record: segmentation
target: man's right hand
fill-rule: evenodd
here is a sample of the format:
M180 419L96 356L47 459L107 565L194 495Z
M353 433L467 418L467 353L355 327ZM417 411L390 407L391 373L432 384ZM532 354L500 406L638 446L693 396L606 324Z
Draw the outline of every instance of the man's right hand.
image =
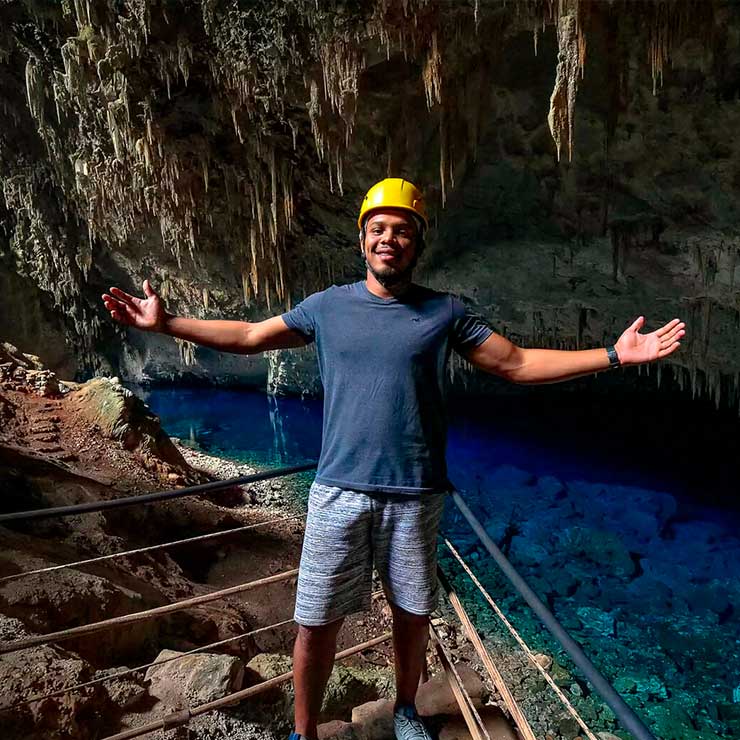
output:
M162 300L151 287L148 280L143 282L144 299L138 298L127 293L113 286L108 293L101 295L106 309L110 312L112 318L119 323L147 331L164 331L167 315Z

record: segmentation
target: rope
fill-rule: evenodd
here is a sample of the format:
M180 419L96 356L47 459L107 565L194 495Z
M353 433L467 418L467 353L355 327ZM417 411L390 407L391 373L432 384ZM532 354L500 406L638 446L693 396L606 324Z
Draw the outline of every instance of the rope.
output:
M317 463L308 463L303 465L281 468L270 471L178 489L107 500L90 502L74 505L9 513L0 515L0 524L11 521L34 520L55 517L64 517L84 513L97 512L110 509L174 499L189 496L212 492L233 486L243 485L312 470L317 467Z
M537 740L524 714L514 698L506 683L494 663L457 594L449 583L442 570L438 567L438 573L439 579L463 627L464 632L476 651L488 673L491 680L501 696L509 712L524 740Z
M114 679L118 679L152 667L183 659L188 656L209 650L233 642L293 623L294 619L290 619L266 626L187 651L178 655L168 658L130 668L66 688L42 695L37 695L6 707L0 707L0 712L6 712L16 708L45 700L103 683Z
M434 626L430 623L430 631L434 641L436 650L451 689L454 695L473 740L491 740L490 736L457 670L453 664Z
M94 623L42 635L35 636L12 642L6 642L0 643L0 655L5 654L51 642L58 642L99 632L107 629L137 622L182 610L266 585L290 579L298 574L298 569L295 569L264 578L170 604L101 621Z
M198 716L242 701L265 692L288 681L294 677L292 670L253 686L201 705L197 707L174 713L154 722L104 738L104 740L129 740L160 729L168 729L188 723L192 717ZM374 647L390 639L392 633L388 632L380 636L335 654L335 662Z
M444 542L470 578L483 595L496 614L514 638L530 661L541 674L590 740L598 740L585 722L546 670L537 661L531 650L488 593L467 565L449 540L445 539Z
M285 517L229 529L217 532L141 548L105 555L69 563L31 570L5 576L0 578L0 583L16 579L22 577L82 566L116 558L141 554L179 545L216 539L226 535L245 531L267 525L304 518L306 514L299 514L293 516Z

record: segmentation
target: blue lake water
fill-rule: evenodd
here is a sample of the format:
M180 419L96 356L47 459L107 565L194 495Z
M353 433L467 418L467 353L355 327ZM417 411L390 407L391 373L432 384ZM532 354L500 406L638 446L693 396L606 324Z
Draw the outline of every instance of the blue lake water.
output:
M495 541L500 543L518 569L657 736L666 740L706 740L740 736L740 520L732 494L708 495L732 476L710 478L702 472L721 466L723 452L707 449L693 456L691 440L685 449L656 445L653 437L619 428L605 435L596 415L579 431L551 415L545 417L494 401L456 402L451 418L448 451L450 477ZM161 418L166 431L209 452L268 468L317 459L320 450L321 402L272 397L244 390L161 388L138 392ZM531 646L552 656L574 676L563 679L563 688L597 730L608 730L626 738L607 709L588 699L589 689L523 603L485 556L450 506L443 528L474 566L481 579ZM479 626L488 635L504 634L494 617L447 557L441 562L469 604ZM297 480L297 495L304 495L311 480L306 474Z

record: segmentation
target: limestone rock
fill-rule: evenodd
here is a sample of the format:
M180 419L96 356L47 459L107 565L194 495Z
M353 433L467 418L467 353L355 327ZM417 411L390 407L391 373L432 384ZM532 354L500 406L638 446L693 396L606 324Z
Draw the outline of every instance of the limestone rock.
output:
M109 677L103 685L113 703L122 710L128 710L140 703L147 695L147 689L143 684L140 675L131 674L117 679L114 675L128 669L123 667L99 670L95 674L94 679Z
M14 346L8 343L0 343L0 385L11 389L44 397L52 397L60 395L67 390L60 385L55 374L44 367L37 356L23 353Z
M373 740L393 736L393 700L376 700L355 707L352 711L352 724L361 740ZM437 715L455 715L459 713L459 707L444 675L438 675L420 686L416 699L417 710L422 717L429 717ZM484 688L483 682L475 671L466 664L458 664L456 668L466 690L476 705L480 706Z
M630 556L629 552L617 535L611 532L582 527L570 527L563 532L560 538L563 548L568 552L586 559L598 564L610 572L624 576L631 576L635 570L635 564Z
M184 706L195 706L217 699L242 688L244 677L244 665L238 657L203 653L190 655L162 665L154 665L147 670L146 680L150 682L149 693L171 707ZM163 650L157 657L157 663L183 654L170 650Z
M535 654L534 657L535 660L544 670L549 671L553 663L553 658L545 654Z
M358 736L356 731L352 723L339 720L335 720L318 725L317 732L318 740L357 740Z
M354 708L351 714L352 725L361 740L372 740L376 738L393 737L393 711L394 701L382 699L363 704Z
M610 637L615 635L616 622L613 615L596 607L584 606L578 608L576 612L586 632L603 636Z
M444 675L438 675L420 686L416 700L417 709L422 716L429 716L439 714L455 714L459 712L459 708L448 682ZM473 701L479 703L484 693L484 685L479 675L468 664L459 664L455 667L466 690Z
M482 707L479 712L491 740L517 740L518 735L499 709L491 707ZM455 717L445 723L439 733L439 740L473 740L462 717Z
M340 718L345 716L356 706L362 703L391 695L393 690L394 680L392 670L374 667L358 667L345 665L340 663L335 665L326 688L322 710L323 716L327 718Z
M2 715L2 736L4 740L47 740L52 737L62 740L86 740L99 737L103 716L113 708L104 687L97 685L78 691L20 707ZM54 692L65 687L90 680L93 672L88 663L73 654L54 646L38 646L30 649L0 656L0 708L12 706L17 701Z
M160 426L159 420L141 400L122 385L118 378L96 378L86 383L78 390L73 393L70 399L80 416L98 427L103 435L121 443L125 449L138 451L146 462L162 461L182 468L187 467L183 457Z
M143 601L140 594L116 584L105 578L72 569L58 571L51 580L42 574L6 582L0 586L0 607L6 614L20 619L32 628L42 632L74 626L136 611L143 608ZM83 656L98 660L115 659L126 660L130 651L138 651L158 634L159 626L154 619L130 625L126 630L110 630L104 634L75 639L66 645Z
M338 719L348 716L355 707L391 695L394 682L392 670L387 668L348 666L338 662L334 668L327 684L322 707L322 715L325 720ZM249 672L254 674L254 682L263 681L291 670L292 663L288 656L263 653L251 659L247 665ZM288 682L282 690L278 689L265 699L274 701L281 693L285 702L285 715L292 715L292 686Z

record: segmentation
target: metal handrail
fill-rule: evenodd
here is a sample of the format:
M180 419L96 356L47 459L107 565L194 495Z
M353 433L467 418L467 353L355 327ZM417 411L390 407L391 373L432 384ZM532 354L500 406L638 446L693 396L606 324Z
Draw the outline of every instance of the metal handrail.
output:
M452 496L455 503L486 549L517 591L525 600L553 636L585 676L603 700L611 709L621 724L638 740L657 740L655 737L585 654L582 648L570 635L517 571L493 541L459 494L454 490Z
M217 491L231 486L247 484L284 476L315 469L317 465L316 461L302 465L280 468L275 470L238 477L221 481L216 481L189 487L121 498L90 502L74 505L8 513L0 515L0 524L11 521L37 520L46 518L70 516L82 513L100 512L104 510L168 500Z

